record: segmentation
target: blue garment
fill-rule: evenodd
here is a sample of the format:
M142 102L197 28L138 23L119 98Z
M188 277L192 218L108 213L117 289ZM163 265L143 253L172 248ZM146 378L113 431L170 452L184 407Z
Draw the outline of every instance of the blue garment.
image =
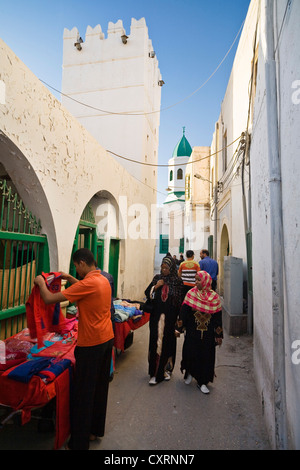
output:
M46 368L51 363L52 358L36 358L38 359L33 359L25 362L13 369L8 375L9 378L25 383L28 383L32 377L42 370Z
M199 261L200 269L209 273L212 279L216 281L217 280L218 270L218 265L217 261L208 256Z
M115 321L118 322L122 322L127 320L133 316L136 312L137 311L136 307L132 306L134 307L120 305L116 303L114 307L115 307Z
M53 376L52 380L58 375L71 365L71 361L68 359L57 360L56 358L48 357L43 357L39 358L35 358L31 360L25 362L13 369L8 375L9 378L24 383L28 383L33 376L36 375L40 376L42 378L49 378L49 372ZM42 372L46 372L45 374Z
M44 379L49 382L53 380L59 375L67 368L71 366L71 362L69 359L65 359L57 360L56 358L51 360L47 367L46 367L42 370L35 375L37 375L43 379Z

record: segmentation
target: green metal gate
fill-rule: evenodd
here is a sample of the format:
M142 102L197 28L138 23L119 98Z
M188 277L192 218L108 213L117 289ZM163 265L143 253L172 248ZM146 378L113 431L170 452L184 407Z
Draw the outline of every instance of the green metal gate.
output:
M114 280L114 286L115 290L114 295L116 298L117 294L118 279L119 263L119 258L120 240L115 238L111 238L110 242L109 261L109 273L113 276Z
M0 339L3 339L14 334L22 329L26 326L26 311L25 304L33 286L33 281L37 274L43 272L49 272L49 250L46 236L41 234L41 227L40 223L24 205L17 193L13 191L5 179L0 179L0 297Z

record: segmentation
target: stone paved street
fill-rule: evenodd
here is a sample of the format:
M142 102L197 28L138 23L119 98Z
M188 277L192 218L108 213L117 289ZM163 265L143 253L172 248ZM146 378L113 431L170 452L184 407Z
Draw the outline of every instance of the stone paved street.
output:
M248 336L234 337L225 336L223 344L217 351L216 379L210 386L210 395L204 395L197 389L195 380L187 386L180 371L180 362L183 337L178 340L177 359L172 379L151 388L148 384L147 366L148 324L134 332L133 345L116 359L116 372L110 386L106 428L106 433L103 440L91 443L90 450L116 451L145 450L155 451L164 450L266 450L270 448L263 421L259 397L254 384L252 366L252 338ZM22 427L12 423L7 425L0 432L0 449L53 449L54 434L41 434L37 432L37 420L33 419L28 425Z

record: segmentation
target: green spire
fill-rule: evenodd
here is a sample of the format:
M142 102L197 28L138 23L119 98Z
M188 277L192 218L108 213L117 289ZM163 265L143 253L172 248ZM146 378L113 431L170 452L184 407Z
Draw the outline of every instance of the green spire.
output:
M183 127L183 135L181 139L178 143L173 152L173 157L180 157L185 156L189 157L191 155L192 151L192 149L188 141L185 136L185 127Z

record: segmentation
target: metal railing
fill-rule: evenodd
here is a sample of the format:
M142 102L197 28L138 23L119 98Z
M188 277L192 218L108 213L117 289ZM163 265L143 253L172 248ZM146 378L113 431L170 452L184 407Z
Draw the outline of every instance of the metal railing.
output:
M47 239L46 235L41 235L41 227L40 223L24 205L18 194L14 192L12 188L5 179L0 179L0 339L3 339L14 334L22 329L26 326L26 309L25 305L33 286L33 281L36 275L42 271L48 272L49 268L49 253Z

